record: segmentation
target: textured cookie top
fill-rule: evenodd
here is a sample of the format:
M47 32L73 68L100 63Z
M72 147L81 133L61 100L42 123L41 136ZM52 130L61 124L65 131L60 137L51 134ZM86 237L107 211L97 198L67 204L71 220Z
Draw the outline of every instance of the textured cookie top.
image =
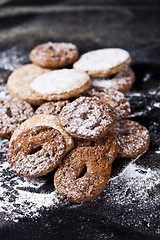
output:
M67 100L59 100L61 101L52 102L54 101L50 102L47 102L43 104L39 107L37 109L35 112L35 115L40 114L47 114L58 115L61 111L64 106L70 102Z
M79 70L71 69L64 69L60 70L57 70L49 72L38 77L31 83L31 89L35 91L37 93L42 96L43 99L47 99L50 97L48 96L53 96L61 94L68 94L69 92L70 96L68 97L71 97L80 93L84 90L84 86L87 86L86 90L90 87L91 83L91 81L88 75L84 72Z
M70 151L74 146L74 144L73 140L62 127L58 117L53 115L47 114L38 114L40 115L36 115L27 120L20 125L13 134L10 140L10 144L11 144L13 140L17 138L18 134L19 135L27 129L34 128L32 127L39 126L46 126L51 127L59 131L63 136L65 140L66 144L66 152Z
M20 100L16 98L10 98L2 99L1 97L0 102L0 136L5 137L10 137L18 126L27 119L34 115L34 111L30 104L29 104L24 101Z
M91 87L91 88L83 92L82 95L91 97L95 96L99 98L105 102L106 103L110 105L113 109L114 114L116 119L118 120L125 117L131 113L130 105L129 103L122 92L117 91L113 89L108 89Z
M106 77L96 77L92 78L92 86L96 87L100 87L108 89L114 89L119 91L123 93L129 91L133 84L135 80L135 75L132 69L128 67L125 67L119 72L114 75L110 76L105 78Z
M109 48L107 49L103 49L91 51L86 53L81 56L79 60L75 63L74 63L73 67L76 69L82 70L86 72L91 76L107 76L111 74L115 73L119 71L126 66L131 62L131 59L129 53L125 50L118 48Z
M101 138L107 133L114 123L114 120L113 113L109 105L105 104L99 99L96 97L91 98L89 97L80 97L71 103L67 104L62 110L59 116L60 119L63 126L68 133L72 136L76 138L92 139L96 139Z
M77 203L86 201L90 200L100 194L106 185L109 179L111 171L111 165L105 158L105 154L92 147L80 147L70 152L71 153L64 158L62 166L56 171L54 178L54 182L57 192L68 200L72 202L77 202Z
M53 68L57 68L66 66L76 61L78 57L78 51L77 46L71 43L67 43L61 42L63 43L56 43L48 42L37 46L31 51L30 56L30 60L34 63L40 66L44 67Z
M26 130L19 135L11 144L8 151L7 158L10 164L13 171L20 175L27 177L37 177L45 175L54 169L61 161L65 154L65 142L63 137L61 133L57 130L47 126L37 126Z
M148 130L137 122L129 120L122 120L117 122L116 122L113 128L113 132L117 138L118 142L118 148L119 146L118 153L118 157L125 158L129 158L133 157L133 158L137 157L145 152L148 148L150 139Z

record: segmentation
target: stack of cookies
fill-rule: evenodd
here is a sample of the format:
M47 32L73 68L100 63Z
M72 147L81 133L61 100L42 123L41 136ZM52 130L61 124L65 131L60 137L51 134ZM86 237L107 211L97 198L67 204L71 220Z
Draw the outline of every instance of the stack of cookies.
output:
M22 176L29 177L37 177L45 175L54 170L54 186L59 194L70 201L78 203L90 200L99 195L106 185L110 176L112 163L117 156L120 158L134 158L139 156L147 150L149 143L149 134L147 129L136 122L124 118L129 115L131 111L129 102L125 98L124 93L130 89L134 83L135 77L134 73L129 66L131 59L129 53L122 49L117 48L103 49L89 52L83 55L78 59L78 49L74 44L68 43L53 43L49 42L38 46L33 49L30 54L30 59L33 64L28 64L14 71L10 76L7 83L8 90L12 98L1 100L0 104L3 113L0 117L0 135L3 137L11 137L7 158L13 171ZM38 106L35 113L31 105Z

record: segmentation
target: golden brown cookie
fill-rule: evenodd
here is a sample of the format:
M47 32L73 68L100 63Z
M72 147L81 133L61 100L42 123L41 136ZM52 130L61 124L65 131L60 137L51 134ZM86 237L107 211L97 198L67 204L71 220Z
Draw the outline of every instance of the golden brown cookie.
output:
M39 105L43 103L45 101L43 100L31 90L30 85L33 80L40 75L49 71L48 69L42 68L33 64L27 64L17 69L10 75L7 83L7 87L9 92L12 97L18 98L27 102L34 105Z
M86 96L92 97L95 96L99 98L106 103L112 107L115 117L118 120L127 116L131 113L131 110L129 102L128 102L123 93L120 92L113 89L108 89L91 87L91 88L83 92L81 95Z
M63 43L65 42L60 43L54 42L56 43L48 42L37 46L31 51L30 56L30 60L34 63L42 67L51 68L59 68L64 67L75 62L78 58L78 51L77 46L71 43Z
M34 111L30 104L16 98L8 98L2 99L1 97L0 102L0 137L3 137L10 138L13 133L18 126L27 119L33 116L34 112Z
M61 133L57 130L53 128L46 126L37 126L26 130L20 134L17 138L13 140L9 147L8 153L7 155L7 159L10 164L13 171L22 176L29 177L37 177L45 175L50 172L57 167L60 163L66 152L65 145L65 141Z
M82 70L86 72L91 76L96 77L104 76L108 76L117 72L121 70L125 67L129 65L131 61L131 58L129 54L126 50L118 48L107 48L105 49L101 49L88 52L82 55L78 61L74 63L73 67L76 69Z
M43 104L39 107L37 109L35 112L35 115L40 114L47 114L58 115L61 111L64 106L70 102L67 100L61 100L59 101L55 101L47 102Z
M99 87L104 89L104 88L108 89L112 89L117 90L123 93L125 93L130 90L133 85L133 84L135 81L135 74L131 68L127 67L126 67L119 72L118 72L114 75L113 75L106 77L98 77L92 78L92 86L96 87L97 88Z
M36 115L22 123L16 130L13 134L10 140L10 144L11 144L13 140L17 138L18 134L19 135L26 130L32 128L36 126L46 126L51 127L59 131L63 136L65 140L66 146L66 153L71 150L74 146L74 144L73 140L66 132L62 127L58 117L53 115L47 114L39 114L41 115Z
M36 78L31 84L31 88L41 99L46 100L54 100L67 99L75 96L88 89L91 85L91 81L88 75L84 72L79 70L71 69L63 69L59 70L55 70L44 74Z
M111 164L106 161L104 154L100 153L98 150L93 147L81 147L71 151L71 153L64 158L62 166L59 167L55 174L54 179L54 184L56 189L59 194L71 202L79 203L81 202L88 201L94 198L100 194L105 187L109 179L111 171Z
M141 125L137 122L129 120L122 120L116 122L112 130L116 137L118 141L118 154L117 156L121 158L135 158L144 153L148 148L150 140L149 132L148 131L145 127Z
M64 107L59 115L59 116L61 123L66 131L67 132L72 136L76 138L90 139L98 139L103 137L110 129L113 125L114 123L114 119L113 112L109 105L105 104L99 99L96 97L80 97L73 101L74 102L68 104Z

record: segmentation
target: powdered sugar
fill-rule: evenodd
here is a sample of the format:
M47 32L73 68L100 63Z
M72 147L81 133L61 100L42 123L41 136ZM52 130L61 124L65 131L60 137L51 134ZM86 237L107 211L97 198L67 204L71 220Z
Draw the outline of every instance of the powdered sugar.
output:
M89 76L84 72L72 69L61 69L63 70L58 70L52 71L48 73L43 74L35 79L31 84L31 89L42 95L49 94L60 94L65 93L69 91L73 91L74 89L81 88L81 86L82 86L90 80Z
M94 76L94 73L102 73L102 74L116 67L121 64L123 64L127 61L130 61L130 57L128 52L125 50L118 48L107 48L109 49L104 49L96 50L83 54L80 58L75 64L74 62L74 67L75 69L79 69L87 72L92 75L92 72Z

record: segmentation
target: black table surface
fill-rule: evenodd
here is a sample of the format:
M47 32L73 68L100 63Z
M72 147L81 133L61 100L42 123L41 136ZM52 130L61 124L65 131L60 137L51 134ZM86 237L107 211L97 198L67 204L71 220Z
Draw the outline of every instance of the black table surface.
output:
M126 240L160 239L160 169L160 71L160 1L156 0L148 1L128 0L99 0L88 1L82 0L75 1L71 0L61 1L0 0L0 95L6 94L5 85L9 74L15 69L24 64L29 62L28 54L35 45L48 41L69 42L77 44L80 54L95 49L111 47L120 47L129 51L133 60L132 66L136 74L136 81L132 89L125 95L131 104L132 112L129 118L142 124L149 130L151 139L148 151L137 159L116 159L113 164L111 178L103 192L94 200L80 204L72 204L60 199L58 203L39 209L37 216L27 216L19 209L24 206L14 206L13 211L6 215L7 210L1 208L1 203L8 200L12 205L17 196L10 180L16 177L9 168L0 167L0 204L0 239L90 239L97 240L101 239ZM52 182L53 174L49 174L45 179L46 183L40 189L27 187L21 190L28 192L36 191L42 195L48 192L48 198L55 190ZM0 166L5 166L8 140L0 139ZM15 214L20 216L13 220ZM5 195L1 192L5 189Z

